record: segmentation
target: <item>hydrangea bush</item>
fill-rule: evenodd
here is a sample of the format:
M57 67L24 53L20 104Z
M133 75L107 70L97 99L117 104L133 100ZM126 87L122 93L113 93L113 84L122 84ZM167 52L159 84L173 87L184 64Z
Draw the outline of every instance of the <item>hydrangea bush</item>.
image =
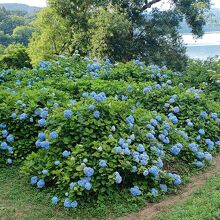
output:
M212 161L212 157L219 151L220 143L220 105L218 100L210 99L209 93L205 89L193 87L184 81L180 82L180 74L155 66L146 67L141 61L133 61L126 64L112 65L108 59L103 63L76 55L71 58L61 57L54 61L42 62L33 70L26 69L20 70L2 70L0 76L0 164L9 166L21 162L23 174L29 177L31 185L40 189L47 187L56 189L56 193L51 199L52 205L62 204L67 208L76 208L84 198L92 197L97 198L101 195L105 195L115 190L126 189L134 198L144 195L150 199L158 197L182 184L184 172L175 165L180 164L192 169L196 168L200 169L206 166Z

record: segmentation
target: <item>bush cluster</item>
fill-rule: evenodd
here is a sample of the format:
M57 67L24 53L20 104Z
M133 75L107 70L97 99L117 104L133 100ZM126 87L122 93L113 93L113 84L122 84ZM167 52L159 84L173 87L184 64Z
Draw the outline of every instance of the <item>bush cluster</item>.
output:
M218 91L211 88L212 84L203 88L192 86L186 80L180 81L180 74L172 72L165 67L161 69L156 66L146 66L138 60L123 64L112 65L108 59L103 63L81 57L77 54L70 58L60 57L51 62L42 61L35 69L9 70L1 70L0 75L0 165L21 164L23 174L28 176L32 185L40 189L47 187L56 189L56 193L50 201L54 204L62 203L67 208L76 208L82 199L92 197L97 198L101 195L106 195L115 190L128 190L134 198L143 195L150 199L158 197L181 184L183 172L177 167L178 163L191 169L196 168L200 169L208 165L219 150L220 144L220 103L216 100L212 99L214 91L217 98ZM208 91L212 91L211 96Z

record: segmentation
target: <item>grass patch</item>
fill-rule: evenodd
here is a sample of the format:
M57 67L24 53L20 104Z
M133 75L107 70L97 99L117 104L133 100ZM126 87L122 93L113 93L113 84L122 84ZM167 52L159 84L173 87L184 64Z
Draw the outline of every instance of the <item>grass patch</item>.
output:
M170 207L169 211L168 212L164 214L164 213L153 219L156 220L188 220L219 220L220 218L220 174L219 174L210 178L206 184L202 187L194 192L186 201L181 204Z
M110 217L113 219L126 213L134 212L146 204L146 200L144 198L140 198L135 200L131 197L129 193L122 192L120 193L114 193L104 198L102 202L97 203L94 201L87 201L83 204L80 204L80 207L75 210L68 210L61 207L54 207L51 203L51 198L53 195L50 188L50 190L45 189L41 191L27 184L28 180L23 177L19 175L19 169L14 167L9 168L1 168L0 173L0 220L16 220L20 219L24 220L26 219L30 220L43 219L63 219L67 220L72 219L105 219Z

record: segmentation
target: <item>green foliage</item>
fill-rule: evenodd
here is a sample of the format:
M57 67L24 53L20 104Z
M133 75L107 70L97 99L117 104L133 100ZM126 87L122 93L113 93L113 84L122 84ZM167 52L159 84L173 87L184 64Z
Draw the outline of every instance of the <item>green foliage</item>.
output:
M18 26L22 26L25 25L25 18L18 16L9 16L0 23L0 30L1 30L6 34L12 35L10 34L12 34L14 29Z
M66 52L67 48L70 50L72 48L68 48L69 44L70 35L69 30L65 27L67 26L67 22L62 18L58 15L55 14L52 9L48 8L44 8L39 14L38 12L37 18L33 24L33 25L36 30L37 31L33 34L33 38L30 41L30 43L28 49L29 56L30 56L33 64L35 64L41 60L47 60L51 58L55 55L58 55L63 53Z
M18 43L25 45L23 46L28 46L29 40L32 36L33 33L35 29L33 27L27 26L17 26L13 31L12 37L15 42Z
M93 15L89 21L90 31L90 37L87 50L90 50L90 57L96 57L103 60L106 56L115 61L120 60L130 60L132 57L130 44L130 32L132 28L131 23L125 13L121 13L119 9L110 5L106 8L101 8Z
M32 20L34 19L34 15L30 15L24 12L20 11L8 11L4 8L0 8L0 43L6 46L13 43L18 43L22 44L27 47L28 43L28 42L32 35L33 30L34 30L32 26L31 25Z
M115 193L119 190L129 193L129 189L134 186L138 186L144 199L155 201L165 194L160 184L167 184L169 192L181 183L181 178L176 174L181 174L184 182L184 176L189 175L187 171L205 167L211 161L211 157L219 151L220 128L219 123L220 103L211 99L209 93L213 85L209 84L210 90L201 91L197 88L193 88L185 81L179 84L179 75L165 68L160 69L156 66L148 66L137 60L122 64L113 65L107 60L101 63L80 57L78 53L69 58L62 56L51 62L42 61L32 70L28 69L18 70L1 70L0 79L0 129L2 133L0 137L1 146L0 153L0 163L3 165L11 163L11 159L16 163L22 162L22 173L30 178L34 176L45 181L47 187L53 189L55 194L63 203L65 192L69 199L84 203L85 199L102 202L104 197ZM4 149L7 137L4 137L5 130L15 138L10 144L13 150L9 147ZM144 175L144 171L149 171L154 165L158 168L158 176L151 173ZM89 175L84 171L87 166L93 169L90 178L83 179ZM177 154L173 154L172 147L179 146L180 150ZM103 168L100 164L100 160L104 160L107 164ZM157 196L151 191L155 188L159 194ZM199 135L200 129L204 129L204 134ZM86 181L87 186L83 185L80 181ZM55 161L60 161L56 165Z
M8 68L19 69L25 67L31 68L31 64L30 63L31 61L26 51L26 48L20 44L10 44L4 51L4 55L1 56L0 61L0 65L4 68Z
M132 59L140 58L148 64L156 64L160 66L165 65L177 70L183 70L186 65L187 58L185 55L185 49L182 43L182 39L178 32L179 26L182 20L185 19L192 29L192 33L200 37L203 33L202 28L205 24L206 13L210 6L210 0L202 0L198 1L192 0L171 1L171 5L170 9L163 11L157 8L150 10L155 4L162 1L123 1L119 0L111 1L98 1L94 0L82 1L69 0L65 1L57 0L50 0L48 5L69 22L68 31L72 32L71 43L72 51L79 50L83 55L88 54L101 58L108 56L115 61L128 61Z

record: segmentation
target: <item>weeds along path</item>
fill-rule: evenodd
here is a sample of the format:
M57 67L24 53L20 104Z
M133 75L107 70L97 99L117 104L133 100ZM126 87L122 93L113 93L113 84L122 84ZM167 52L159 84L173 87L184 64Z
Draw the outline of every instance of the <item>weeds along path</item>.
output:
M215 157L213 161L213 166L203 173L192 177L190 183L180 189L178 195L172 195L158 203L150 204L143 208L137 213L133 213L129 215L128 215L118 219L121 220L147 220L151 219L163 211L167 211L171 205L174 205L182 203L196 190L206 183L209 177L214 175L218 173L220 173L220 155L216 157Z

